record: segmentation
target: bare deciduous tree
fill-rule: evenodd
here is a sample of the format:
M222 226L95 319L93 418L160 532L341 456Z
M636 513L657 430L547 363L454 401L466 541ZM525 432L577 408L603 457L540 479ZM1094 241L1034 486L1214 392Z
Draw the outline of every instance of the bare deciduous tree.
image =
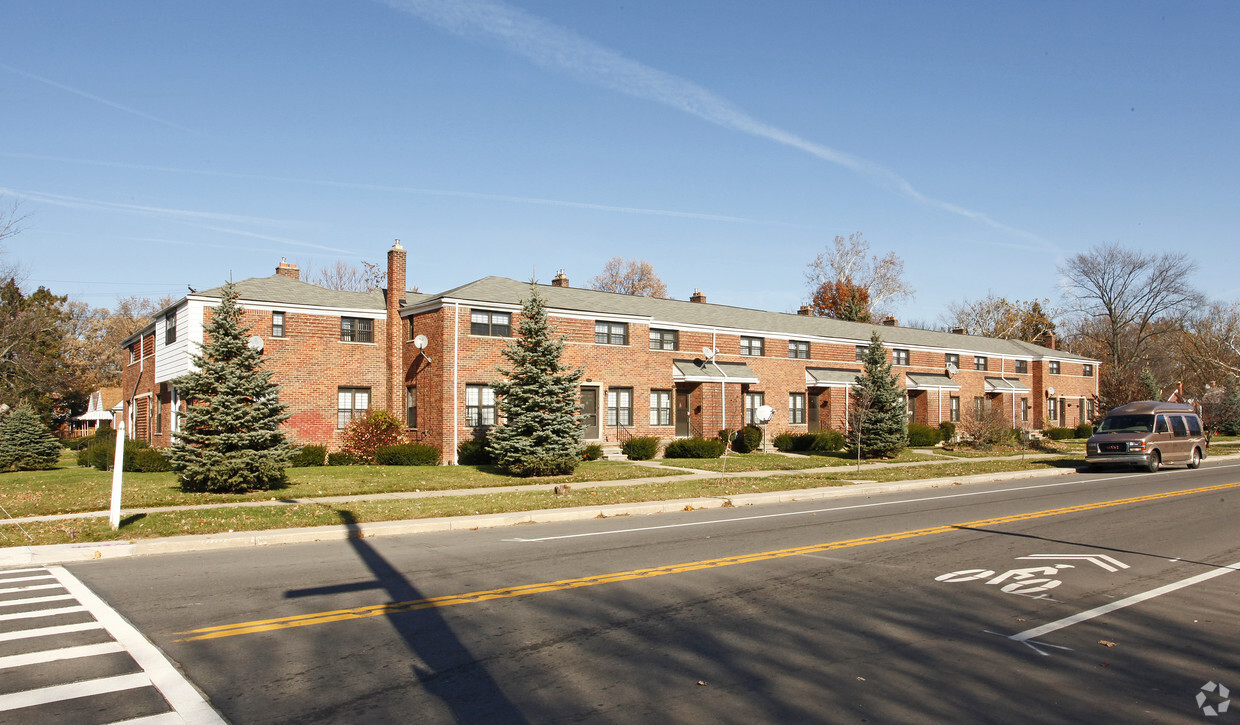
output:
M808 266L806 277L811 298L817 297L826 284L864 289L869 298L865 316L872 320L879 320L891 313L894 303L912 296L914 290L903 277L904 262L891 251L881 257L869 254L870 243L865 240L859 231L847 237L835 236L832 248L818 255Z
M647 260L624 259L618 256L608 260L601 273L594 277L589 284L591 289L631 295L663 298L667 297L667 287L655 272L652 265Z
M949 329L962 328L967 334L1004 339L1017 339L1035 343L1048 332L1054 332L1056 311L1050 308L1048 299L1026 301L1006 299L991 292L984 298L971 302L967 299L951 303L943 320Z
M379 265L364 261L358 266L342 260L337 260L317 269L310 264L301 265L303 280L332 290L365 292L383 288L386 284L386 271Z

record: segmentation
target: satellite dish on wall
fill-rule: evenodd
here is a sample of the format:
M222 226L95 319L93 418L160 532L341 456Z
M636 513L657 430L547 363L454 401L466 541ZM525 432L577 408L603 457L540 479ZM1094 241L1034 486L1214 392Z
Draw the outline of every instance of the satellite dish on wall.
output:
M766 424L774 417L775 409L768 405L763 405L758 407L755 413L755 418L759 424Z
M1053 387L1048 387L1046 391L1047 397L1054 396L1056 391Z
M428 339L425 335L419 334L413 340L413 344L418 350L423 350L427 347L428 343Z
M958 373L959 371L958 367L952 363L947 363L946 368L946 373L948 377L951 377Z
M705 359L709 360L713 360L716 354L716 350L712 348L708 347L702 347L702 353Z
M264 340L259 336L255 335L250 337L247 342L248 347L256 351L261 352L264 347Z

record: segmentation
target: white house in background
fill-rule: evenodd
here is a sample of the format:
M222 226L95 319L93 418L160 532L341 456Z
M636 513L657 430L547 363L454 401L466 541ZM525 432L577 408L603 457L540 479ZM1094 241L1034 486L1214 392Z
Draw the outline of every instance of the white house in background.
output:
M93 435L104 421L115 429L116 421L123 412L122 388L117 387L99 389L91 394L86 412L70 419L70 437L84 437Z

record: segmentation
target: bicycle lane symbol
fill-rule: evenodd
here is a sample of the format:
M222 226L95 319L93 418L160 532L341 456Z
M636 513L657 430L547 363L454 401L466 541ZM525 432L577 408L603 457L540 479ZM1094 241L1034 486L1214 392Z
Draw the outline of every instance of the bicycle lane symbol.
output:
M1062 580L1051 578L1059 573L1061 569L1076 568L1068 563L1015 569L1000 573L987 569L971 569L952 572L935 577L935 581L950 583L957 583L986 580L985 584L999 586L1001 591L1008 594L1031 596L1038 595L1038 598L1048 598L1043 593L1062 584Z

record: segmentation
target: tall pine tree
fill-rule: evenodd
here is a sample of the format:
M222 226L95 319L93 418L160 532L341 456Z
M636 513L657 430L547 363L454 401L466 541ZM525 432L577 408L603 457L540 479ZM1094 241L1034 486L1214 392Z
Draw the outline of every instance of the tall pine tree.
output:
M856 386L852 391L853 400L857 403L855 419L849 431L849 442L855 452L860 440L860 454L868 458L892 456L908 445L906 406L904 395L898 384L878 333L873 332L870 343L863 355L863 370L856 378Z
M517 476L563 475L571 473L581 460L583 449L577 386L585 370L581 367L568 369L561 363L565 337L555 335L549 324L544 300L532 281L530 297L522 301L522 312L516 340L503 349L504 356L512 364L510 369L499 369L506 379L490 383L497 397L497 409L503 421L488 435L488 447L496 464Z
M241 325L242 308L237 304L238 293L231 282L222 287L222 298L205 330L208 341L193 358L193 371L173 381L187 405L180 429L167 455L171 464L178 473L183 490L201 492L240 492L277 487L285 481L285 468L291 459L291 448L278 426L289 417L278 397L279 387L270 381L271 372L262 370L263 356L247 344L248 328Z
M0 420L0 471L17 470L40 470L53 468L58 461L61 450L60 444L30 404L23 401Z

